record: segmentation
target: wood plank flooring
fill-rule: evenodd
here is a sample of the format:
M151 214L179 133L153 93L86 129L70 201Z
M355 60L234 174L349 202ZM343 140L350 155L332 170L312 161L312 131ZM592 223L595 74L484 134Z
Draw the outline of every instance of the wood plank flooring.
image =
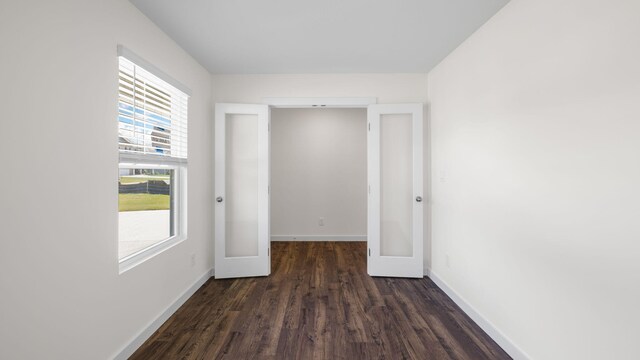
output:
M511 359L508 355L468 317L429 279L372 278L366 274L366 242L273 242L272 247L272 275L268 277L219 280L210 279L157 331L134 353L131 359L411 359Z

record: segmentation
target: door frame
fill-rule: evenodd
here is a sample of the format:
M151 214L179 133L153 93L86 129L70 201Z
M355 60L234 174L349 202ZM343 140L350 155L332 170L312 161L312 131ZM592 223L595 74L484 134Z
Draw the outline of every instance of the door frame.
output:
M268 105L268 111L269 126L268 135L268 161L269 167L268 172L269 176L268 181L269 190L271 183L271 129L271 108L290 109L315 108L363 108L367 109L370 105L374 105L378 103L376 97L263 97L261 105ZM269 230L268 239L270 245L271 241L270 214L271 210L270 207L268 211L269 217ZM421 250L424 251L424 227L428 222L423 221L423 233ZM367 211L369 211L371 198L367 195ZM423 133L414 135L423 136L423 147L428 144L424 144L425 139ZM369 225L367 225L367 246L369 238ZM367 258L367 267L371 261L368 251ZM422 196L425 198L424 205L428 204L426 196ZM269 256L269 268L271 265L271 256ZM215 167L215 160L218 155L214 155L214 169ZM367 164L369 167L369 160L367 154ZM268 193L270 206L270 190ZM367 124L370 119L367 118ZM424 193L424 184L422 184L423 188Z
M366 108L370 105L377 104L377 98L373 97L309 97L291 98L269 97L267 98L263 98L263 104L269 105L270 108L288 108L292 109L305 108Z

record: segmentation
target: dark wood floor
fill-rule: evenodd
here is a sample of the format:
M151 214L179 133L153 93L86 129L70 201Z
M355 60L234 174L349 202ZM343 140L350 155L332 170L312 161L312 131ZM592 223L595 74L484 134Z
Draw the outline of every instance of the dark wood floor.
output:
M210 279L147 341L138 349L131 359L418 359L509 359L508 355L469 318L429 279L372 278L366 274L366 243L350 242L272 242L272 275L268 277L221 280Z

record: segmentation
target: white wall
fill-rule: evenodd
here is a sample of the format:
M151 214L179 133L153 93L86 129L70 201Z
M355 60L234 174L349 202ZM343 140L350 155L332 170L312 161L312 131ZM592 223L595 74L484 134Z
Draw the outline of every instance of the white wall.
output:
M114 356L212 266L211 137L211 110L210 75L127 1L61 1L4 1L0 8L1 80L0 100L2 105L0 150L4 157L0 207L2 234L0 244L0 359L106 359ZM117 234L118 223L117 202L118 151L117 146L117 44L124 45L193 90L189 105L189 223L187 240L122 275L118 275ZM196 254L196 265L191 268L190 255Z
M263 103L263 98L268 97L377 97L378 103L427 102L427 90L424 85L427 78L427 74L276 74L274 75L212 75L214 102Z
M366 109L274 109L271 114L271 233L274 239L290 239L290 236L302 236L306 239L323 240L332 240L334 235L343 236L351 236L345 239L364 240L367 232L367 118ZM324 218L324 226L319 226L319 218Z
M501 332L533 359L637 359L640 316L640 122L640 2L633 0L598 1L594 0L513 0L429 74L429 90L433 164L432 194L433 198L432 270Z

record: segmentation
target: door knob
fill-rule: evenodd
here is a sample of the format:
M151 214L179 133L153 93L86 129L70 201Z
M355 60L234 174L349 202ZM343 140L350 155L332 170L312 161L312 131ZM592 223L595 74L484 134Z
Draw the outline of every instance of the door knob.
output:
M221 196L218 196L216 199L217 202L220 203L224 200L223 199Z
M422 197L421 196L417 196L416 199L417 202L422 202Z

